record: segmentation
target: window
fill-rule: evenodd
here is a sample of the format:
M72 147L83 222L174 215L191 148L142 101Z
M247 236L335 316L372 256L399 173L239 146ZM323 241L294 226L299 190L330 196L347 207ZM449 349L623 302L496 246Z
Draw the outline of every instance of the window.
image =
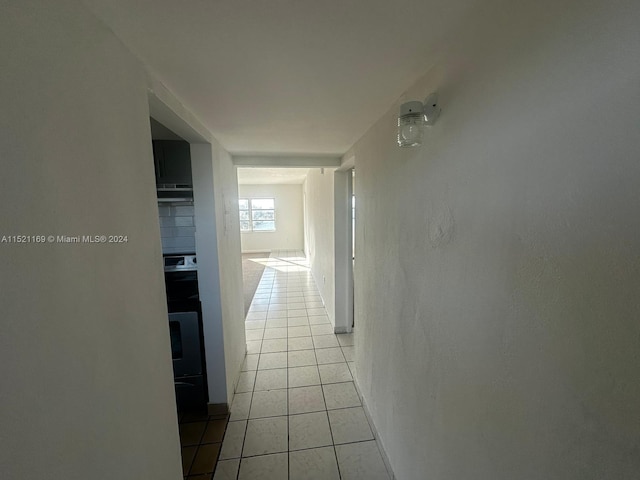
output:
M240 227L242 232L271 232L275 231L275 202L273 198L245 199L240 198L239 203Z

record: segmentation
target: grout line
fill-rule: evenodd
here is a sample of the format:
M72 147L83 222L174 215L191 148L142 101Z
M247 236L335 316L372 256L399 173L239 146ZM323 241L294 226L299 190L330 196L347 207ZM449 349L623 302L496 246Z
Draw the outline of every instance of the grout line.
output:
M238 467L237 477L239 477L240 470L242 462L243 456L242 456L246 439L247 432L248 428L249 420L248 418L244 421L246 421L244 432L241 449L240 450L240 454L239 459L240 461ZM253 392L251 392L252 394L252 398L253 396Z
M329 416L329 412L327 408L325 394L322 385L320 386L323 397L323 400L325 404L325 412L327 416L327 420L329 427L331 436L332 446L336 463L337 471L338 469L339 478L342 479L342 474L340 470L340 466L338 462L337 454L335 446L335 441L330 420Z

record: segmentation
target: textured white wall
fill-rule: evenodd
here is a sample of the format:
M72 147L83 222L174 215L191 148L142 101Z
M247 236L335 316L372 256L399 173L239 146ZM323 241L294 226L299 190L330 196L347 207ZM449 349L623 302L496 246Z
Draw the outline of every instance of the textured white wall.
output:
M396 105L377 122L346 156L355 155L357 172L356 355L358 381L398 479L458 480L463 479L636 479L640 474L640 294L640 165L639 2L541 2L527 6L485 2L449 39L430 72L410 89L402 100L421 99L434 90L440 90L443 113L420 149L401 149L395 145Z
M218 250L214 245L217 235L216 212L213 166L214 162L211 144L190 144L193 179L195 217L198 227L195 233L196 250L198 265L198 283L202 312L203 332L207 372L208 398L210 404L228 404L227 379L224 344L223 322Z
M308 255L311 266L311 270L331 321L335 327L335 272L334 223L334 169L324 169L324 173L320 173L320 169L311 169L304 184L304 190L306 197L305 205L306 209L305 213L308 233L307 243Z
M274 250L302 250L304 245L303 234L303 214L302 185L238 185L239 198L275 198L276 216L276 232L251 232L241 233L242 252L268 252Z
M230 405L246 352L246 345L244 316L243 283L241 262L238 203L238 193L237 174L230 154L216 141L212 139L213 147L214 168L213 172L214 180L220 283L221 291L225 363L227 383L227 401Z
M0 462L3 479L174 479L182 477L181 469L152 157L145 73L135 58L76 1L4 0L0 17L0 62L3 72L0 76L0 155L3 167L0 200L1 235L128 235L127 244L0 244L0 302L2 306L0 348L2 432L0 436Z

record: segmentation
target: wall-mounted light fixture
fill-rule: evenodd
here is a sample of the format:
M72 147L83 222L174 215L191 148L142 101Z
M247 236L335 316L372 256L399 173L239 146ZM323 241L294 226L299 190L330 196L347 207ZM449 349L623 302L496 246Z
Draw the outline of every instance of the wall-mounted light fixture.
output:
M441 110L438 104L437 93L432 93L425 99L424 104L419 101L411 101L402 104L400 108L400 114L398 118L398 124L397 137L398 145L402 147L413 147L422 145L424 126L430 126L434 124L438 117Z

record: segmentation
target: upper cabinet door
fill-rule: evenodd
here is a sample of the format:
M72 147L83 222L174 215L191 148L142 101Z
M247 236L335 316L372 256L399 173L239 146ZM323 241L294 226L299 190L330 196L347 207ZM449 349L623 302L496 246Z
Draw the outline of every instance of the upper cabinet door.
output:
M154 161L157 184L172 184L192 186L191 160L190 157L190 146L188 142L182 141L157 140L153 142Z

